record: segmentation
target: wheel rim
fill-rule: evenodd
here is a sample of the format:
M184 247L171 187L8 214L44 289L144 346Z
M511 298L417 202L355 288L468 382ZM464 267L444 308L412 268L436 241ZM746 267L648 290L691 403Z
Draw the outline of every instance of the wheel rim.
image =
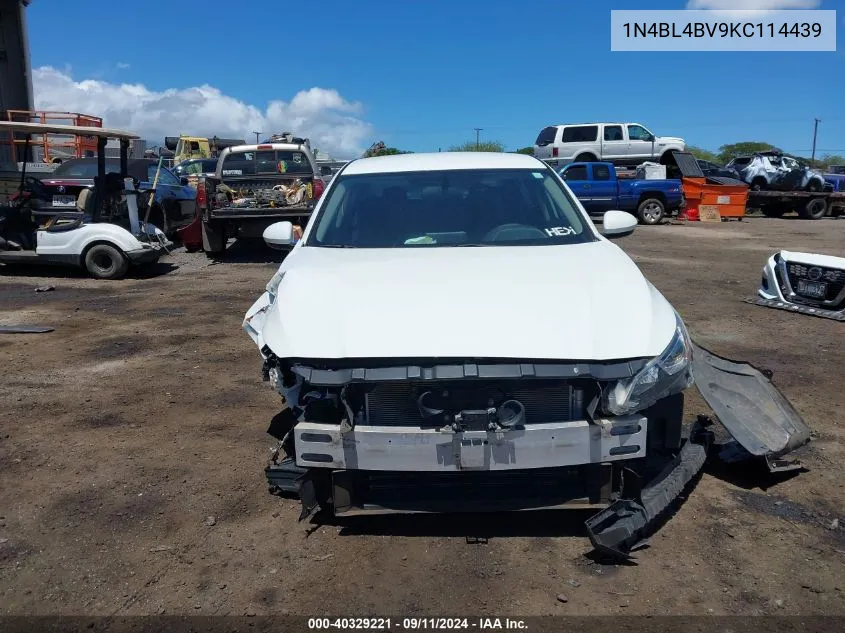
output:
M101 270L105 271L110 269L113 264L113 260L108 254L104 253L97 253L93 258L95 266Z
M652 203L645 206L643 210L643 215L646 220L652 222L659 220L661 213L660 207L656 203Z

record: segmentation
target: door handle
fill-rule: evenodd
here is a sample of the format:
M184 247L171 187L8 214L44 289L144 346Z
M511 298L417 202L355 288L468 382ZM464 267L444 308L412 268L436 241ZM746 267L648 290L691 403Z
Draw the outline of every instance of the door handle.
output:
M587 184L583 185L584 190L585 189L588 189L592 187L590 186L592 185Z

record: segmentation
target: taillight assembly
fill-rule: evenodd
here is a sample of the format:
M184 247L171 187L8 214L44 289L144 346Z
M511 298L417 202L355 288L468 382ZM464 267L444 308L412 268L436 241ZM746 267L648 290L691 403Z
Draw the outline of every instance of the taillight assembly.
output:
M315 177L313 183L312 187L313 193L313 199L318 200L325 191L325 185L324 181L320 178Z
M197 185L196 205L198 212L207 205L207 194L205 184L204 182L200 181Z

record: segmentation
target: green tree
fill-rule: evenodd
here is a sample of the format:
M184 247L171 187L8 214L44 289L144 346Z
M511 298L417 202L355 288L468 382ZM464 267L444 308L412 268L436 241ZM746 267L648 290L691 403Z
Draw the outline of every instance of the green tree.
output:
M720 159L719 156L715 153L696 146L687 146L686 151L690 152L698 159L716 163L718 163Z
M832 165L845 165L845 156L834 154L824 154L818 162L824 167L829 167Z
M518 153L528 155L532 155L533 157L534 151L534 147L532 146L527 146L529 147L525 147L515 150L514 154L515 153Z
M487 141L476 144L475 140L466 142L449 148L449 151L456 152L471 152L475 151L488 152L504 152L504 145L497 141Z
M369 157L391 155L411 153L412 152L405 151L392 147L388 147L382 142L380 141L373 144L368 150L364 152L363 157Z
M721 163L725 164L737 156L748 155L756 152L769 151L781 151L776 147L766 142L752 141L748 141L731 144L722 145L719 149L718 159Z

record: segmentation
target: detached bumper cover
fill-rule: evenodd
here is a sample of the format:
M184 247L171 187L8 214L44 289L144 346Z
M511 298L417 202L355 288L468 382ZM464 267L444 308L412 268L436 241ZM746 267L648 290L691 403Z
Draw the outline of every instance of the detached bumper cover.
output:
M750 455L764 459L771 472L800 468L800 463L781 460L782 456L810 441L810 429L784 396L761 371L750 364L728 361L693 343L693 371L696 386L721 423ZM590 541L598 552L618 558L628 558L655 522L699 472L705 462L713 436L697 421L691 429L690 439L660 474L643 489L638 500L619 500L589 519L586 525Z
M771 470L781 470L771 466L774 460L808 442L810 438L810 429L785 397L760 370L748 363L732 362L694 345L693 371L698 389L719 420L743 448L753 456L765 458L770 464Z

